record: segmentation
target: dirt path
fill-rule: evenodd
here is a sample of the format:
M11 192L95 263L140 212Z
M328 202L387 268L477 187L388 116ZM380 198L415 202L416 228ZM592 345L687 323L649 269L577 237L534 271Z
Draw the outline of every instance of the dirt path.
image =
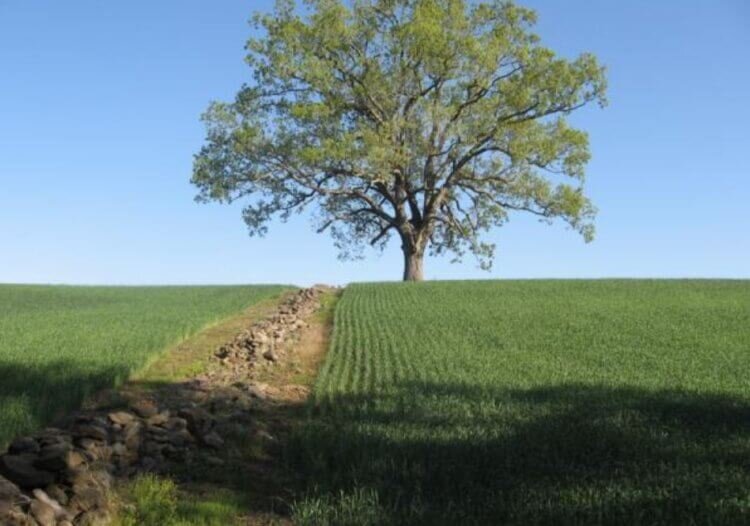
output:
M277 306L267 301L235 319L213 327L184 342L157 360L144 374L119 389L100 395L84 410L31 437L17 440L0 460L0 523L60 526L83 524L164 525L175 522L182 524L286 524L294 487L298 487L295 474L286 468L279 458L285 441L304 416L306 400L327 347L337 291L326 288L313 288L286 295Z
M333 324L333 312L339 293L332 290L322 297L320 310L307 319L307 325L276 362L263 361L253 374L253 385L258 395L251 411L249 420L237 428L235 433L227 433L226 457L233 467L231 475L220 467L200 480L185 481L181 487L183 495L212 502L227 500L226 490L230 489L238 499L236 519L239 524L254 525L279 525L290 524L289 509L294 497L293 490L301 485L297 474L286 467L280 457L285 443L296 426L302 425L306 415L306 403L328 347Z

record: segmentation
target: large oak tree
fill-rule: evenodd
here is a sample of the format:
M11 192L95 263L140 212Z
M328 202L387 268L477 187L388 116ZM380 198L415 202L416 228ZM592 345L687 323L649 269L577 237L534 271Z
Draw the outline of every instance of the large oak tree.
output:
M249 40L247 61L252 71L252 81L243 86L232 103L214 102L205 114L207 140L194 162L193 182L199 189L198 200L230 202L243 197L248 202L243 214L251 234L264 234L273 217L287 218L311 205L315 209L319 232L330 230L343 257L360 255L362 246L384 247L391 236L397 236L404 252L404 280L422 280L424 253L475 254L484 268L491 264L494 246L482 241L481 234L504 223L514 210L532 213L547 221L559 218L590 240L595 209L583 193L584 169L589 158L587 134L567 124L567 115L590 102L605 103L605 71L589 53L568 61L542 46L531 30L536 18L533 11L502 1L432 0L308 0L300 9L293 0L280 0L272 14L256 14L255 23L262 36Z

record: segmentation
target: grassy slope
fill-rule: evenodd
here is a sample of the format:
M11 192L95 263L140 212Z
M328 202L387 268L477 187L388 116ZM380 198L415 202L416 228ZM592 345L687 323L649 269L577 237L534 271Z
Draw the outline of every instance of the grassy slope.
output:
M188 287L76 287L1 285L0 290L0 416L0 445L19 433L26 432L77 406L89 394L122 381L153 358L157 352L205 326L228 316L266 297L280 293L284 288L277 286Z
M296 504L299 523L381 524L514 523L732 524L750 522L750 359L750 282L710 281L530 281L355 285L348 288L338 306L333 344L316 387L318 418L313 418L287 452L289 460L309 475L308 496Z

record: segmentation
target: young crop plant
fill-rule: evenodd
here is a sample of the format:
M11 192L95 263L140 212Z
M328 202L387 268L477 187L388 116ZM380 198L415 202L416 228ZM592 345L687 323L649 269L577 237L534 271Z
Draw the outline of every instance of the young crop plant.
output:
M336 517L344 495L359 487L377 507L362 506L361 524L375 512L378 524L675 524L746 524L750 513L747 497L750 477L745 460L750 457L750 348L750 281L579 280L556 281L445 282L349 285L337 306L332 345L316 384L310 419L298 431L286 450L287 461L304 475L307 485L294 509L304 518Z

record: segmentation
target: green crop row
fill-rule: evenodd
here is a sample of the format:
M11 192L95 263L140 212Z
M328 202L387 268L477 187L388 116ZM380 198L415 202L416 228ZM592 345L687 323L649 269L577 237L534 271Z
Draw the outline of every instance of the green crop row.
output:
M288 461L306 475L307 484L294 509L303 524L750 524L750 281L604 281L441 282L412 284L362 284L348 287L337 307L332 346L317 382L310 420L297 434L286 452ZM359 519L351 503L364 502Z

